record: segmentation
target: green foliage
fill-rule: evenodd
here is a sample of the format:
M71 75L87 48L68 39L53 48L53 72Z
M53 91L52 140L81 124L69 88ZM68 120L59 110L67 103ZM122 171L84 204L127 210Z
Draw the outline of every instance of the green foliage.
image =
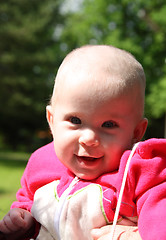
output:
M158 118L162 116L166 111L166 77L162 78L164 79L160 79L160 81L156 83L151 85L150 88L151 95L150 93L147 97L147 103L149 107L148 111L153 114L154 117Z
M0 86L0 111L1 115L0 122L0 133L4 136L4 140L15 148L24 141L25 145L29 146L33 145L33 137L38 130L45 129L47 128L45 117L45 106L47 105L51 91L55 70L55 61L59 62L58 51L53 36L55 24L62 21L62 17L58 14L59 8L59 1L49 0L7 0L9 1L2 0L0 3L0 52L1 56L0 61L0 73L1 77Z

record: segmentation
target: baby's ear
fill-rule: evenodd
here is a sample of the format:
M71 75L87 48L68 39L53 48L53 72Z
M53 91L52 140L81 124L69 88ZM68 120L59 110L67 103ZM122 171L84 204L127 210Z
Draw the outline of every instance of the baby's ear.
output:
M139 142L141 140L144 135L147 128L148 122L149 121L145 118L143 118L137 125L134 131L133 142L134 143Z
M51 130L52 133L53 123L53 110L51 105L48 105L46 108L46 116L49 126Z

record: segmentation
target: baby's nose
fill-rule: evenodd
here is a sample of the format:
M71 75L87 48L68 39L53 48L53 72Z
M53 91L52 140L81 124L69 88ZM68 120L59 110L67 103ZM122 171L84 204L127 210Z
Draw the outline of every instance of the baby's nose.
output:
M79 143L82 145L91 146L95 147L99 145L100 141L99 140L98 134L94 131L90 129L87 129L83 130L81 135L79 139Z

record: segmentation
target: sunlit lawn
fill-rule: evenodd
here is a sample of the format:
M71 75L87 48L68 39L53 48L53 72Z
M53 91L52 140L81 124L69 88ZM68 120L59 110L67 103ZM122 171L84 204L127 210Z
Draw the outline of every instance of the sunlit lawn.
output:
M0 219L7 213L10 208L11 203L16 200L16 192L20 187L20 180L28 160L29 156L29 154L25 153L0 152Z

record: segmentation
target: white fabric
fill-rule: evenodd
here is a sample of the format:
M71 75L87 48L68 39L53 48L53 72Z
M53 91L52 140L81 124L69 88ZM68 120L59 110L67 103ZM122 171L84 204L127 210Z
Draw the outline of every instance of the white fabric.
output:
M37 190L35 194L33 207L32 208L32 213L36 220L42 224L41 229L39 234L36 240L59 240L59 238L62 240L92 240L90 233L91 229L105 225L106 225L106 222L102 212L102 205L101 207L102 199L102 194L101 187L97 184L91 184L77 191L71 195L65 196L65 200L63 202L61 212L59 218L59 226L58 233L55 227L55 218L60 199L57 199L55 196L56 188L58 184L57 180L50 183Z

